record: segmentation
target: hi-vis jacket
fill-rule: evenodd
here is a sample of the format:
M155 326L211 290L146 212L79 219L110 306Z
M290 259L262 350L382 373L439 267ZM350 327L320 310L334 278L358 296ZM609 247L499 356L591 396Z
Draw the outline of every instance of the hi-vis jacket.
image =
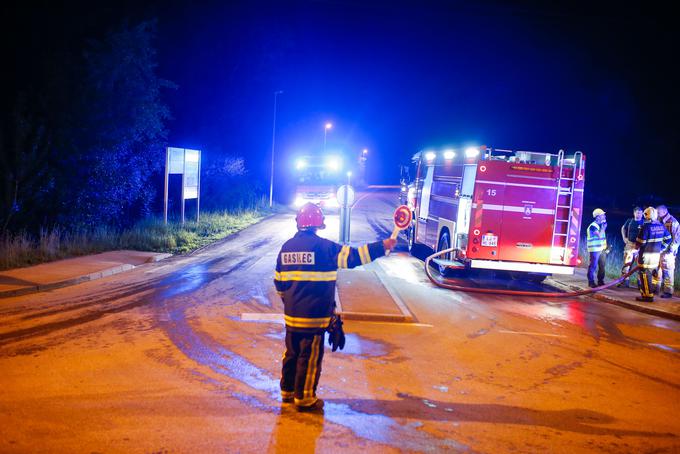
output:
M671 236L666 229L664 225L657 221L645 221L639 231L636 241L639 249L638 262L641 268L652 269L659 267L660 252L668 247L671 241Z
M286 328L292 331L317 332L328 327L335 305L335 288L338 268L353 268L360 265L364 265L385 254L382 241L368 244L357 248L341 245L329 240L317 236L315 232L302 230L285 243L278 255L274 281L277 292L283 299Z
M607 244L606 237L605 228L602 228L597 222L593 221L589 226L587 230L587 252L596 252L604 250L607 248Z

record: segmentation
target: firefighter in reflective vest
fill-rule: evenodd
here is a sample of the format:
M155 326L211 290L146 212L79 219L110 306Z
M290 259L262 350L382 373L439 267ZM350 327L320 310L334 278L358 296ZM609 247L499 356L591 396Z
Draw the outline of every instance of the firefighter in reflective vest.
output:
M668 211L666 205L661 205L657 207L658 219L665 227L667 231L671 234L672 239L670 244L665 250L661 252L660 261L660 271L653 285L655 290L658 286L660 280L662 285L660 298L672 298L674 289L674 282L675 260L680 242L680 225L676 219Z
M658 216L656 208L649 207L644 210L644 222L639 232L636 242L638 249L638 264L640 268L639 275L641 297L636 297L637 301L654 302L652 283L653 276L659 267L660 253L670 245L671 240L671 236L663 225L657 220Z
M637 255L636 239L643 222L643 209L637 206L633 210L633 217L626 220L621 229L621 235L624 242L623 262L622 275L627 274L632 266L636 263ZM630 276L617 285L619 287L629 287Z
M601 208L597 208L592 212L594 220L589 226L587 230L587 250L589 253L589 266L587 271L588 283L591 288L604 285L606 255L608 251L607 247L606 232L607 225L605 212ZM597 271L597 284L595 280L596 269Z
M298 211L296 219L298 232L290 239L284 243L278 255L274 281L277 292L282 298L284 305L284 316L286 328L286 349L282 363L281 394L283 402L294 402L299 411L321 410L324 402L315 395L320 375L324 348L324 334L333 316L335 305L335 290L337 270L343 268L352 268L369 263L394 247L396 240L390 238L356 248L342 245L317 236L316 230L325 228L323 212L315 204L307 203Z

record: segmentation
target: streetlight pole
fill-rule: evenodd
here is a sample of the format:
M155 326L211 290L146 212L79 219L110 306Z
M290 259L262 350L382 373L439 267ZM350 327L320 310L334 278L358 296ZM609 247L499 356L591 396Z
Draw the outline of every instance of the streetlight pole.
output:
M328 122L325 124L324 131L324 145L323 150L325 154L326 148L326 144L327 134L328 130L332 128L332 123Z
M276 123L277 101L277 96L283 92L282 90L274 91L274 113L273 117L272 138L271 163L270 186L269 203L269 207L272 208L273 204L273 189L274 167L274 161L275 139L275 127Z

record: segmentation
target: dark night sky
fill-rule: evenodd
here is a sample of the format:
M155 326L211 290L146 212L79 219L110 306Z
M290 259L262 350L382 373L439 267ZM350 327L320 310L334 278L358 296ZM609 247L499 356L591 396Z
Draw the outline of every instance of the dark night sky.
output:
M618 194L631 199L634 195L654 194L675 205L680 199L673 187L675 153L678 149L678 34L669 11L648 6L627 7L607 2L594 7L584 2L553 3L539 2L416 2L320 1L237 2L197 6L181 2L119 2L107 7L77 3L60 10L24 6L12 25L14 36L32 34L32 53L49 32L74 45L78 36L96 34L127 19L159 18L159 74L180 86L166 97L175 118L169 125L172 145L202 148L209 158L232 152L244 156L255 175L268 182L274 90L282 90L277 117L277 167L282 178L285 163L293 154L322 147L324 121L331 120L336 127L328 134L328 147L357 152L366 146L370 151L369 171L376 181L397 182L399 164L421 148L470 143L537 151L582 150L588 155L587 192L589 200Z

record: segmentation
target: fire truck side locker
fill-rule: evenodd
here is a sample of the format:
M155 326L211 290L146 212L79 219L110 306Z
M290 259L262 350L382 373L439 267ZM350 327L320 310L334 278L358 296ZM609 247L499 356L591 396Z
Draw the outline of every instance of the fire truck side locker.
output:
M458 201L458 210L456 218L457 222L455 246L459 249L464 250L468 248L468 243L470 224L470 217L472 205L472 199L474 191L476 176L477 164L465 164L463 168L463 174L459 193L460 197Z
M418 225L416 231L416 242L430 245L430 235L428 235L428 225L431 225L432 221L438 220L430 216L430 202L432 186L434 174L434 167L432 166L420 170L424 170L424 176L421 172L422 184L420 188L420 194L416 219ZM433 230L431 226L429 230Z

